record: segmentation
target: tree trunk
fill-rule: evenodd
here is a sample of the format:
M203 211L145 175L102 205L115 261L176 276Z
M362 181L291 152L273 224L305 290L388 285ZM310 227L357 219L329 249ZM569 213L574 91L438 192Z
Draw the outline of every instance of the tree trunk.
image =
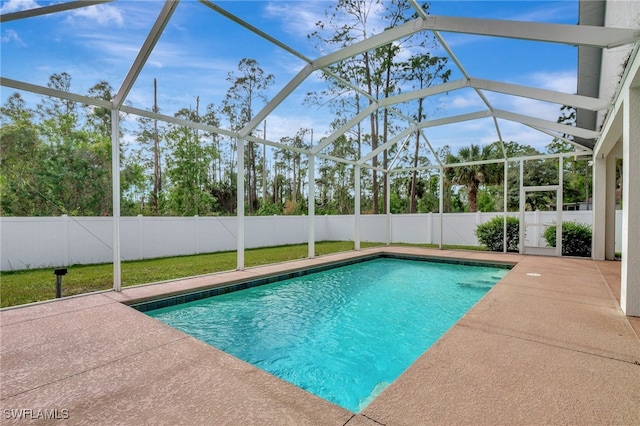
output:
M468 189L469 207L471 212L477 212L477 195L478 187L474 185L472 185L468 187Z

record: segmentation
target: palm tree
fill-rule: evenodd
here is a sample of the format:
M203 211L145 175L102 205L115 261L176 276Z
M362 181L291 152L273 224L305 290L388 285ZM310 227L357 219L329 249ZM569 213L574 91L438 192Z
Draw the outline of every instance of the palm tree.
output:
M465 187L471 212L477 212L477 198L478 190L481 184L488 185L497 185L502 183L503 178L502 168L500 164L481 164L475 162L499 158L499 145L495 143L482 147L472 144L468 147L460 148L456 156L450 155L447 160L448 163L473 163L449 168L447 173L451 178L453 184Z

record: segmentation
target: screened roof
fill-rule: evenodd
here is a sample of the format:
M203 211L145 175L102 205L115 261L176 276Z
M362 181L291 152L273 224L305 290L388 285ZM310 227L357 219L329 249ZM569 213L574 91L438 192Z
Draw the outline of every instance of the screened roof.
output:
M52 96L212 131L233 138L238 137L283 148L280 138L302 128L313 129L312 149L300 151L350 163L355 162L327 154L329 146L342 134L354 131L359 123L366 129L372 113L387 111L393 123L388 140L373 151L365 146L356 162L370 168L372 156L392 147L402 147L407 137L419 132L427 149L428 167L443 167L442 147L458 148L472 143L484 145L497 141L527 143L541 149L556 137L572 145L578 154L589 154L600 133L592 128L563 125L556 121L564 104L582 111L606 112L613 100L576 94L577 46L611 49L640 41L637 30L577 25L577 3L549 14L524 13L505 17L498 2L481 18L472 18L479 12L464 1L446 15L438 15L447 2L434 2L427 13L413 0L405 16L415 15L392 29L383 9L368 9L367 24L352 31L353 40L343 43L326 43L321 40L333 36L325 10L335 2L275 2L147 1L143 2L77 1L54 3L5 1L1 16L3 44L1 81L4 99L14 89L24 92ZM351 78L339 77L331 67L390 43L400 49L400 58L422 53L447 58L448 80L435 79L422 89L416 79L404 78L387 97L368 89L357 74ZM216 127L173 117L182 108L205 110L205 105L220 106L225 97L229 74L236 72L242 58L254 58L274 81L251 114L252 119L239 130L223 119ZM47 88L47 78L52 72L70 72L74 82L68 92ZM100 80L106 80L114 87L113 100L103 100L87 97L87 89ZM347 106L355 96L369 99L364 110L336 109L334 100L341 98ZM157 79L159 113L153 113L153 79ZM425 117L419 123L415 118L421 98ZM339 93L324 93L337 81L341 87ZM345 17L336 16L334 29L347 22ZM332 128L331 123L337 112L344 121ZM417 38L424 37L428 47L418 47ZM315 23L325 21L324 31ZM318 30L320 37L308 36Z

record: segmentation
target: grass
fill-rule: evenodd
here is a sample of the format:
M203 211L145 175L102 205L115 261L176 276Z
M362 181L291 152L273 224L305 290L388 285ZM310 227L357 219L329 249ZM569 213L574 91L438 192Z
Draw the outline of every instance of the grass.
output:
M122 262L122 286L129 286L224 271L235 270L237 263L236 251L185 256ZM55 298L55 277L51 268L0 273L0 307L7 307L51 299ZM62 296L68 296L102 290L112 289L113 264L97 264L95 265L78 265L68 267L68 274L63 277ZM306 258L308 253L308 244L282 246L245 250L245 266L249 267ZM351 241L327 241L315 243L315 254L319 256L339 252L353 250L355 244ZM369 243L361 242L361 248L384 245L381 243Z

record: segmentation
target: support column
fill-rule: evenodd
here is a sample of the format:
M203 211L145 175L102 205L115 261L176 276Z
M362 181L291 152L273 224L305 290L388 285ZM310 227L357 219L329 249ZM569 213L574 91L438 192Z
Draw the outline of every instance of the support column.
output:
M520 186L519 195L519 215L520 219L519 228L519 254L524 254L525 236L525 206L526 202L525 197L525 192L523 186L524 168L524 164L523 160L520 160L519 179L519 188Z
M113 215L113 290L121 292L121 265L120 242L120 153L119 130L119 110L111 110L111 119L112 123L111 130L112 152L112 193Z
M508 245L507 231L508 231L507 221L508 215L507 216L508 210L508 162L506 159L504 163L503 192L503 199L504 197L503 204L504 220L503 227L503 253L507 253Z
M561 257L562 255L562 230L563 226L562 221L563 193L563 166L564 164L563 157L558 157L559 165L559 179L558 183L559 187L556 193L556 256ZM536 223L540 223L538 220Z
M386 211L387 243L386 245L389 246L392 241L392 237L391 233L392 231L391 224L390 201L390 174L386 171L386 199L385 201Z
M237 270L244 270L244 256L245 240L244 235L245 231L244 214L245 183L244 178L245 171L244 162L244 140L238 138L236 139L237 151Z
M309 223L308 236L308 258L313 259L315 256L315 155L309 155L308 162L308 219Z
M623 106L623 177L622 252L621 285L621 298L620 302L622 310L629 316L640 316L640 237L640 192L637 188L640 183L640 138L640 88L630 88Z
M361 165L355 165L354 176L354 217L354 249L359 252L360 248L360 212L361 208L360 203L361 186L360 182L361 172Z
M614 147L609 153L606 158L607 164L606 181L607 179L606 212L605 247L605 259L610 260L615 260L616 230L616 195L617 191L616 166L616 159L622 157L622 141L618 141Z
M604 158L604 153L598 156L594 156L593 163L593 176L592 180L593 184L592 237L592 258L595 260L605 260L606 232L607 200L610 189L608 183L608 158Z
M443 249L443 222L444 216L443 218L444 200L444 170L442 167L438 170L440 171L439 178L439 194L440 192L439 203L439 249Z

